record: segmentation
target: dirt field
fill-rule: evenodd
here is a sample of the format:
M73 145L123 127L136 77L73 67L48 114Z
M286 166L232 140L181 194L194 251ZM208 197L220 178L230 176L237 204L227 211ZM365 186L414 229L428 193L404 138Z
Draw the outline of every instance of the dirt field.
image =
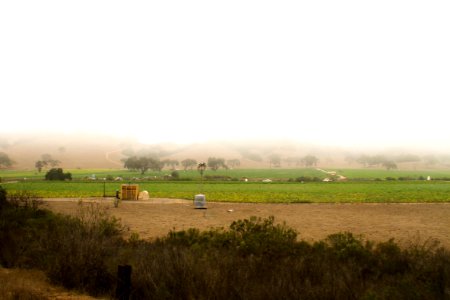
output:
M117 209L113 205L113 199L84 199L83 202L96 201L101 203L115 216L121 219L123 224L130 228L130 232L137 232L141 238L151 238L165 235L172 229L180 230L194 227L202 229L213 227L228 227L233 220L248 218L252 216L267 217L273 214L276 222L285 222L289 226L297 230L300 238L309 241L323 239L328 235L336 232L349 231L355 234L361 234L364 238L377 241L384 241L392 237L399 243L423 242L429 239L438 239L444 247L450 248L450 203L432 204L288 204L207 203L208 209L195 209L192 201L167 199L152 199L145 201L122 201ZM79 200L63 199L48 199L45 204L54 211L72 215L76 210Z

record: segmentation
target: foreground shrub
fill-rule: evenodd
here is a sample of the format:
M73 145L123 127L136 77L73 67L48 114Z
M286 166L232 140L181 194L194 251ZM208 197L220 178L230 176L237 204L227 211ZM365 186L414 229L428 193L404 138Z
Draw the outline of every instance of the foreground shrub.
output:
M47 235L42 246L45 253L51 253L46 258L45 268L50 279L68 288L78 288L95 295L107 293L112 290L115 283L114 278L116 265L114 261L121 239L121 227L117 220L109 216L105 210L95 203L91 203L86 205L80 204L78 214L74 217L66 217L47 229Z
M276 223L273 217L264 219L253 217L249 219L235 221L226 229L172 231L165 237L151 241L141 240L135 233L127 240L122 239L122 226L98 204L80 204L78 213L73 217L57 215L29 203L40 203L35 199L7 195L5 204L0 212L0 263L5 267L32 267L44 270L52 281L70 288L86 291L94 295L110 296L114 294L117 264L128 264L132 266L132 299L450 299L450 252L433 242L417 243L401 248L393 239L380 243L371 242L347 232L334 234L321 241L311 243L299 240L297 233L282 223Z
M133 276L134 290L133 295L134 299L150 298L155 299L445 299L449 298L450 276L450 253L436 244L411 245L405 250L392 240L382 243L376 244L349 233L339 233L331 235L322 241L311 243L296 240L296 232L282 224L275 224L273 217L266 219L252 218L248 220L239 220L232 223L229 229L217 229L201 232L195 229L170 233L167 237L151 243L134 244L135 250L132 262L135 269Z
M77 215L73 217L58 215L27 203L38 203L32 196L26 200L21 193L21 197L13 195L7 197L8 207L0 212L0 264L4 267L38 268L45 271L51 281L69 288L85 291L95 295L109 293L113 288L115 281L116 264L115 260L122 240L121 236L122 228L116 219L109 216L106 211L97 204L81 204Z

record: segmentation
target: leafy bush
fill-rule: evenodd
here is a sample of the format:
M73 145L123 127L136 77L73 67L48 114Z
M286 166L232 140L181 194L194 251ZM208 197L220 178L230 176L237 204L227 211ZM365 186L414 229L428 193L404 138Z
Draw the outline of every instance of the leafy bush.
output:
M52 168L46 173L45 178L47 180L63 180L61 181L68 180L72 180L72 176L71 173L63 173L63 169L61 168Z
M80 205L77 217L70 217L56 214L39 208L40 200L29 193L7 195L6 200L9 205L0 211L0 266L12 267L38 268L45 271L51 280L66 287L87 291L94 295L108 293L113 289L114 279L115 258L122 240L121 236L122 228L116 219L109 217L106 212L94 204Z
M47 266L47 273L51 280L61 284L68 288L82 288L92 294L104 294L111 290L113 283L114 265L109 266L108 263L114 260L121 240L120 235L121 231L121 227L117 220L107 215L106 211L101 208L98 204L91 204L86 205L80 204L78 212L76 217L70 217L59 220L58 226L53 226L49 229L51 237L46 242L43 246L46 253L51 253L49 259L53 262Z
M6 195L7 194L5 189L2 188L2 186L0 186L0 211L8 206L9 203L7 202Z

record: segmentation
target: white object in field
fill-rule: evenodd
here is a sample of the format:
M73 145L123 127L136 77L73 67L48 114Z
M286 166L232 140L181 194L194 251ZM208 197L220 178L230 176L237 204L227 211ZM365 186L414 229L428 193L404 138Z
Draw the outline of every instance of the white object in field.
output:
M194 200L194 205L196 209L206 209L206 202L205 195L201 194L196 194Z
M144 190L145 191L140 192L138 198L140 200L149 200L150 198L149 199L149 195L148 191Z
M427 178L427 181L430 181L431 179L431 177L429 175Z

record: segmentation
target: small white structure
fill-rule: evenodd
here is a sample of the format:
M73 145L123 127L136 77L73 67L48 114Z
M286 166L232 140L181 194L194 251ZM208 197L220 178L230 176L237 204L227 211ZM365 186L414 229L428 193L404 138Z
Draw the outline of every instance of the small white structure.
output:
M206 209L206 199L204 194L196 194L194 200L194 205L196 209Z
M150 198L149 199L149 195L148 191L144 190L145 191L140 192L138 198L138 200L149 200Z
M262 181L262 182L267 183L273 182L272 181L271 179L265 179L263 180Z
M427 181L430 181L431 180L431 176L427 176Z

